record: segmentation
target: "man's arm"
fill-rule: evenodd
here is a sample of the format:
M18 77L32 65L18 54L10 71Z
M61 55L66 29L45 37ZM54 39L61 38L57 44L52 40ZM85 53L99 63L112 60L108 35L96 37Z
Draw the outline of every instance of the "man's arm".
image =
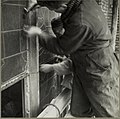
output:
M77 50L84 44L87 43L85 42L91 39L92 38L93 40L93 35L91 30L88 26L84 25L84 26L77 25L73 25L66 28L68 29L65 29L65 33L61 36L58 38L55 37L47 34L45 33L46 34L41 34L39 37L39 39L40 45L49 51L56 54L63 55L74 53Z
M42 64L40 67L40 71L47 73L53 71L54 71L59 75L64 75L72 73L72 61L68 59L65 60L59 63L51 64Z
M84 25L80 26L82 25L71 25L69 26L65 29L65 30L64 34L58 38L54 36L48 34L44 32L40 29L37 27L38 28L33 27L32 29L32 27L27 30L25 28L24 31L26 31L30 36L33 35L38 35L39 37L39 41L40 45L46 49L47 50L53 53L60 55L64 55L73 53L77 50L84 44L87 43L85 42L91 39L92 38L93 40L93 34L91 30L88 26Z

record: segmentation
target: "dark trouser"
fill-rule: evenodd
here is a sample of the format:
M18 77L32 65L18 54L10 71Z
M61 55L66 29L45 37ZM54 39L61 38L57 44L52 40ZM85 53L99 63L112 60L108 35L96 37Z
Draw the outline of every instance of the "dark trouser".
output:
M100 91L101 92L97 92L97 90L96 89L92 87L94 89L89 88L84 90L83 85L82 87L82 83L78 82L77 81L76 79L73 84L72 98L71 103L71 114L76 117L90 117L94 116L99 117L118 117L118 113L116 113L119 107L119 102L118 104L119 100L118 102L119 97L116 99L114 99L117 93L118 96L118 90L117 90L118 88L114 90L114 89L112 90L109 92L107 88L106 89L105 91L105 89ZM110 96L109 94L110 92L111 92ZM115 88L117 87L112 87ZM105 86L107 87L107 85Z
M107 49L97 51L91 54L83 56L80 56L83 58L76 59L76 63L77 62L73 80L73 89L72 94L71 109L71 113L73 116L80 117L88 117L93 116L93 112L96 117L119 117L119 92L119 76L118 63L116 59L109 49L105 48Z
M90 117L94 116L91 106L90 102L89 101L88 97L87 97L82 85L80 82L76 82L79 80L74 80L73 83L72 97L71 104L71 114L76 117Z

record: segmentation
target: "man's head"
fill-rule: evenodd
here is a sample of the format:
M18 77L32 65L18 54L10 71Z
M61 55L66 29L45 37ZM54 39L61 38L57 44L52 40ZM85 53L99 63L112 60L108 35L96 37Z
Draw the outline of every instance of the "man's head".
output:
M58 18L54 18L51 22L52 29L54 33L57 37L61 37L59 36L63 35L64 31L63 24L60 17L56 17Z
M48 9L53 10L56 12L61 13L62 13L66 10L67 6L67 3L71 0L37 0L38 4L41 6L46 6Z

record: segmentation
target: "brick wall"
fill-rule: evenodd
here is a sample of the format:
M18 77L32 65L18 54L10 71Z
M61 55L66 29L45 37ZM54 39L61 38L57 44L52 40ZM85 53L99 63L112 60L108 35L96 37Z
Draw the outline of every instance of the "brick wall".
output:
M115 49L118 54L119 54L119 47L120 49L119 45L120 46L119 42L120 44L120 40L119 36L120 38L119 33L119 9L118 12L118 21L117 30L116 43L116 49Z
M96 1L100 6L105 15L106 19L107 18L109 28L111 31L112 17L112 12L113 4L113 0L96 0ZM118 19L117 31L116 42L115 51L118 52L119 52L119 21Z

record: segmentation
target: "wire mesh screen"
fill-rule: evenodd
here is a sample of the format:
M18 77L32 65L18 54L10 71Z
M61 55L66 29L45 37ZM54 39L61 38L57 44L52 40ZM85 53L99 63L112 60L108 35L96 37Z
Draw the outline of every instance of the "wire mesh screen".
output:
M60 93L62 88L60 84L62 79L53 72L47 73L40 72L40 105L41 109L40 110L41 112L44 107L46 103L47 104ZM41 28L44 31L50 34L53 34L51 27L51 20L55 17L59 16L60 15L56 13L51 11L46 8L39 8L37 12L37 27L38 25L40 29ZM55 61L54 54L51 53L47 51L41 47L40 46L39 53L39 62L40 66L42 64L51 63L49 64L55 63Z

